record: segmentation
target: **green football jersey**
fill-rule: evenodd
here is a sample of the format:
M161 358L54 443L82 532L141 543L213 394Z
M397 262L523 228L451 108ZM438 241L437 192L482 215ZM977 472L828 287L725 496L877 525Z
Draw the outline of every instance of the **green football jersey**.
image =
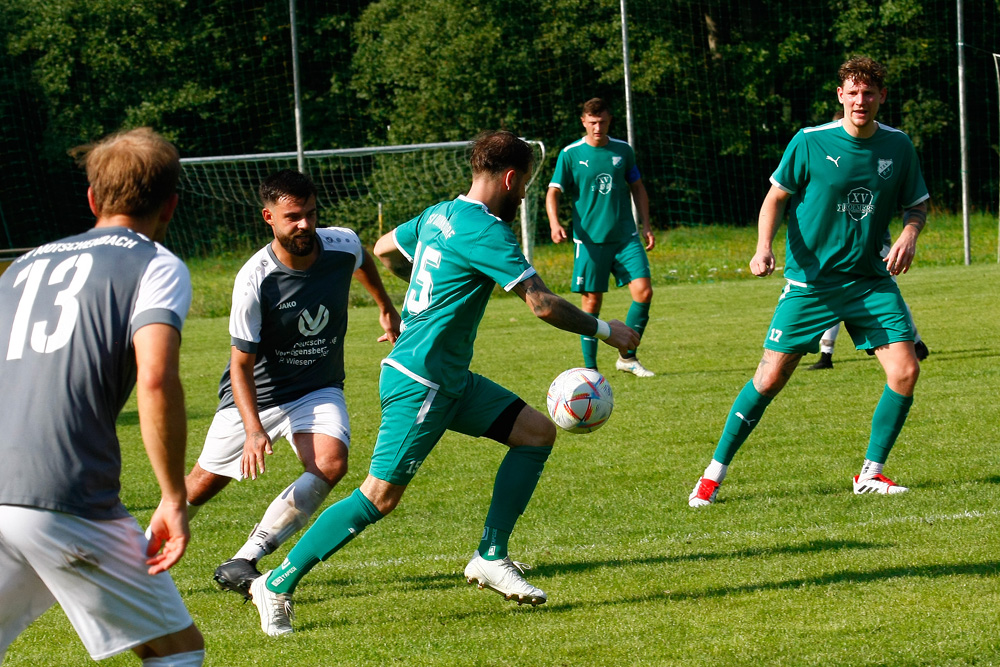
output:
M508 224L495 216L480 202L461 196L454 200L441 203L424 210L419 216L397 227L393 232L394 244L414 265L402 312L401 334L384 363L391 365L412 378L449 396L460 396L465 385L478 327L495 284L507 291L536 273L522 253Z
M873 137L863 139L852 137L843 127L839 120L825 125L800 130L792 139L770 180L774 185L791 194L784 275L791 281L818 287L841 285L861 277L889 276L880 254L892 220L900 209L915 206L929 198L913 145L906 134L880 123Z
M559 153L554 173L549 185L574 196L572 224L573 239L586 243L619 243L637 234L635 222L632 212L630 184L640 179L632 148L624 141L611 138L605 146L591 147L583 138L567 146Z

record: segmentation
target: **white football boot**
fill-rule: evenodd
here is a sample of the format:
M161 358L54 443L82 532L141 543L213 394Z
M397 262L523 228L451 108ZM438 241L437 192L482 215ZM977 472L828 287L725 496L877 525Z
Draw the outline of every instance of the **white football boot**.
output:
M634 357L627 359L619 357L616 361L616 369L623 372L631 373L638 377L651 377L655 375L654 372L647 369Z
M720 483L702 476L689 496L689 507L700 507L709 505L714 503L719 489Z
M546 602L547 596L543 591L527 582L521 574L531 567L512 560L508 557L500 560L485 560L476 549L464 572L468 583L476 583L480 589L487 588L498 593L508 600L516 601L520 605L527 603L535 606Z
M292 633L291 621L294 617L291 594L271 592L265 584L272 571L270 571L252 582L249 590L253 604L257 607L260 616L261 628L268 636L276 637Z
M908 491L908 487L904 487L897 484L887 477L880 473L860 479L858 475L853 477L853 486L854 494L858 495L867 493L888 494L893 494L902 493Z

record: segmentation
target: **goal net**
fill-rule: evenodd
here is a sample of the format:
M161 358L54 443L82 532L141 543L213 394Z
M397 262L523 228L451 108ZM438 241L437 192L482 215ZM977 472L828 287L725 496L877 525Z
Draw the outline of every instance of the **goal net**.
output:
M320 226L352 227L369 247L378 237L427 207L467 191L471 178L468 157L469 141L305 151L304 167L317 186ZM262 179L277 170L299 168L295 151L182 159L182 172L179 186L181 203L169 230L168 245L184 256L206 256L261 245L272 237L261 217L257 188ZM544 209L544 187L534 170L515 230L530 262L538 212ZM546 149L541 141L529 141L535 152L536 165L541 165Z

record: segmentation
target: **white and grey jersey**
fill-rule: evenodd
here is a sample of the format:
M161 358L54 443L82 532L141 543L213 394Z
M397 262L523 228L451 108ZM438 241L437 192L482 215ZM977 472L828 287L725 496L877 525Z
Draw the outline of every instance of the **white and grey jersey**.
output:
M347 310L351 277L363 262L363 251L360 240L354 231L344 228L316 229L323 250L312 266L304 271L290 269L279 262L269 244L254 254L238 273L234 287L230 324L231 345L241 351L256 354L254 373L258 408L263 409L293 401L321 387L343 387L344 361L343 341L347 326ZM220 410L234 405L228 363L219 385Z
M146 324L165 323L181 330L191 302L191 284L187 269L177 257L144 236L124 227L103 227L39 247L15 261L0 278L0 438L0 504L20 505L64 512L98 520L129 516L119 499L121 458L114 424L136 381L136 362L132 339L134 332Z

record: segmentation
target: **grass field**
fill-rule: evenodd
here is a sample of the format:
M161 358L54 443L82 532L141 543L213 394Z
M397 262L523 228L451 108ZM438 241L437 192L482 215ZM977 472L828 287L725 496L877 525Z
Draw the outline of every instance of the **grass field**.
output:
M922 238L920 263L899 281L932 354L923 366L913 409L886 471L912 491L897 497L853 496L849 484L864 455L872 411L885 383L879 364L840 339L832 372L798 371L735 460L715 506L689 510L686 497L707 463L733 397L752 374L782 279L740 280L754 237L741 230L670 230L653 253L656 295L641 358L658 375L645 381L608 370L617 400L608 426L590 435L561 434L535 495L512 540L512 557L535 565L529 579L549 593L549 603L536 609L520 607L465 583L461 571L478 541L501 446L449 434L427 460L397 511L312 572L296 592L296 634L275 641L260 633L255 608L212 584L211 571L239 546L267 504L300 470L288 447L281 442L264 477L228 488L193 521L193 543L172 575L208 642L209 665L985 665L1000 664L1000 470L998 425L1000 268L995 263L995 222L983 221L973 267L961 266L961 234ZM543 410L546 386L558 372L579 362L579 339L538 322L517 298L500 298L491 303L480 331L473 369L501 382ZM348 401L353 425L352 469L330 500L345 496L364 478L378 423L377 365L388 349L374 342L379 332L373 308L356 309L347 341ZM192 317L185 328L182 361L189 417L189 460L194 461L214 411L216 383L228 355L227 320L222 317ZM50 610L11 646L5 665L92 665L61 611ZM124 500L141 522L146 522L159 496L140 443L134 401L122 413L119 429L125 454ZM545 250L536 263L550 285L565 268L557 252ZM606 317L625 314L627 291L614 289L606 298ZM615 353L602 346L600 364L611 370ZM105 661L109 665L138 664L127 654ZM196 286L207 280L205 267L195 267ZM265 559L264 567L279 563L284 550Z

